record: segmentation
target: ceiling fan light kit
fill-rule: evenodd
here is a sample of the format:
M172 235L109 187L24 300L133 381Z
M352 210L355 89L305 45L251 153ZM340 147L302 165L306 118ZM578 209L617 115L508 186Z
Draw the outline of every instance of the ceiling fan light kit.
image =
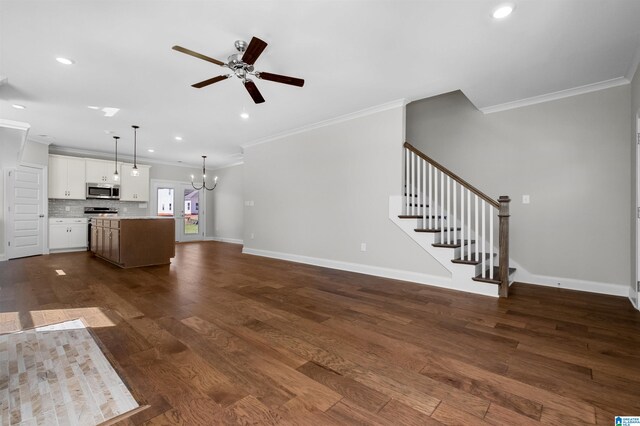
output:
M250 77L251 76L256 78L299 87L304 87L304 79L265 72L255 71L254 64L267 46L267 43L257 37L253 37L249 43L239 39L235 43L235 47L238 52L229 56L227 64L218 60L177 45L172 47L172 49L229 69L232 73L221 75L193 84L192 87L197 88L202 88L234 76L241 80L250 96L256 104L266 102L256 85Z

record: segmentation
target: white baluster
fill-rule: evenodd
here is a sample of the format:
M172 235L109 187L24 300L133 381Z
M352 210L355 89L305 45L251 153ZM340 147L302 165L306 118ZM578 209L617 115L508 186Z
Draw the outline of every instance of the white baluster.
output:
M444 194L445 184L444 173L440 171L440 197L441 195L440 202L440 222L441 234L441 238L440 243L444 242L445 235L444 232L444 211L445 199Z
M493 273L494 267L494 257L493 234L493 225L495 214L491 214L494 213L492 206L489 206L490 211L489 218L489 255L490 255L489 259L489 263L490 277L495 278Z
M434 185L433 181L434 181L433 167L431 164L428 165L429 181L429 224L428 228L433 230L433 219L432 219L434 208L435 203L434 194Z
M405 203L405 214L408 215L410 210L409 203L409 185L410 157L410 151L405 148L405 185L404 189Z
M461 236L460 235L461 242L461 249L460 251L462 260L465 256L464 255L465 248L464 244L465 240L465 189L462 185L460 190L461 194Z
M467 207L468 229L468 238L471 242L472 235L471 228L471 221L472 223L471 216L471 191L467 190ZM471 244L469 244L467 248L467 259L470 260L471 258Z
M478 224L479 218L478 201L478 197L479 196L475 195L475 208L474 212L475 226L475 241L476 239L475 248L475 258L477 262L479 259L479 229Z
M450 225L451 209L451 179L448 175L447 178L447 190L446 194L447 204L447 243L451 245L451 229Z
M417 196L415 197L416 201L415 200L416 206L416 214L420 216L420 208L421 202L420 204L421 184L421 177L420 173L421 169L421 163L422 159L420 157L416 157L416 190L417 188L416 194Z
M422 168L422 191L423 189L422 196L422 212L423 218L422 227L425 228L426 226L427 203L427 193L428 193L426 185L427 185L426 170L426 161L422 160L421 162Z
M415 210L414 189L414 184L415 162L415 153L411 152L411 158L410 165L411 163L410 176L410 202L411 210L410 214L413 215Z
M452 193L453 199L453 216L452 221L454 229L453 230L453 240L454 244L457 244L458 237L457 232L457 192L456 188L457 186L457 182L453 180L453 195Z
M439 198L438 173L438 169L434 168L434 209L429 211L431 216L436 216L432 219L434 220L434 224L437 224L437 217L439 210L438 211L439 202L438 204ZM437 226L433 226L435 227L431 229L433 229Z
M481 239L482 247L481 253L482 259L482 267L483 275L487 278L486 263L486 248L485 243L486 239L485 226L486 221L485 216L485 212L486 210L485 205L486 203L484 199L482 201L482 241Z

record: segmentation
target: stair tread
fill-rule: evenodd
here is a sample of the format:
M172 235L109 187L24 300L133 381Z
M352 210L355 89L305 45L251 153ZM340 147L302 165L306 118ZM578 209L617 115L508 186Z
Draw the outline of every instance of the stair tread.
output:
M479 264L483 260L476 260L476 258L475 253L471 253L473 254L468 258L467 257L452 259L453 264L454 263L465 264L475 265ZM490 259L490 255L489 253L485 253L485 260ZM493 253L494 257L497 256L497 253Z
M499 273L499 267L495 266L493 269L493 274L488 278L482 277L482 273L472 278L474 281L483 282L487 283L500 284L500 280L494 277L498 277ZM509 276L513 274L516 270L516 268L509 268Z
M431 232L433 233L445 231L448 229L446 228L442 229L443 228L417 228L413 230L416 232ZM453 228L448 228L451 232L452 231L455 229ZM462 228L457 228L457 230L460 230Z
M457 241L449 243L445 242L438 243L434 243L431 245L435 247L446 248L458 248L462 246L462 240L458 239ZM471 244L475 243L475 240L464 240L464 244L465 246L471 243Z
M421 219L425 217L425 216L421 214L416 214L418 215L399 215L398 218L403 219L415 219L413 218ZM446 218L446 216L434 215L426 215L426 218L439 219Z

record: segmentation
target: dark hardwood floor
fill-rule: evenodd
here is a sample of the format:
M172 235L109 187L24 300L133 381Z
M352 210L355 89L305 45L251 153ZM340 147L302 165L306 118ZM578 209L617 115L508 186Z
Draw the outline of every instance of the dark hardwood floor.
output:
M430 424L614 424L614 415L640 415L640 313L634 310L627 299L515 283L506 301L425 286L241 254L241 246L214 242L179 244L173 265L123 270L83 252L34 257L0 263L0 332L83 316L119 365L121 373L136 393L151 406L121 423L126 424L294 424L298 425L357 424L423 425Z

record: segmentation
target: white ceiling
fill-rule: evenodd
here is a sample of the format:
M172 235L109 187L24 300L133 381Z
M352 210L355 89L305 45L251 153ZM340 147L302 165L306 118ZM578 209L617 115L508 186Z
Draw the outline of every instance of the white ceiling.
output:
M398 99L414 100L461 88L477 107L483 108L623 77L633 70L640 39L640 0L513 0L517 8L507 20L495 21L490 14L501 0L343 1L314 0L280 1L150 1L132 0L58 1L0 0L0 79L8 78L0 87L0 118L31 123L30 138L63 147L111 153L114 145L109 129L121 136L120 152L133 153L131 124L141 125L138 135L139 156L166 162L199 163L200 155L207 154L213 166L239 160L242 144ZM197 90L189 85L226 72L224 68L171 50L175 43L226 62L236 39L250 40L255 35L270 44L256 63L256 69L305 78L304 89L260 80L256 82L267 102L256 106L238 79L231 79ZM121 108L116 116L109 118L87 105ZM73 58L77 64L67 67L54 61L57 56ZM238 115L244 108L252 117L245 122ZM25 111L11 108L14 103L26 105ZM185 139L180 144L173 139L178 134Z

